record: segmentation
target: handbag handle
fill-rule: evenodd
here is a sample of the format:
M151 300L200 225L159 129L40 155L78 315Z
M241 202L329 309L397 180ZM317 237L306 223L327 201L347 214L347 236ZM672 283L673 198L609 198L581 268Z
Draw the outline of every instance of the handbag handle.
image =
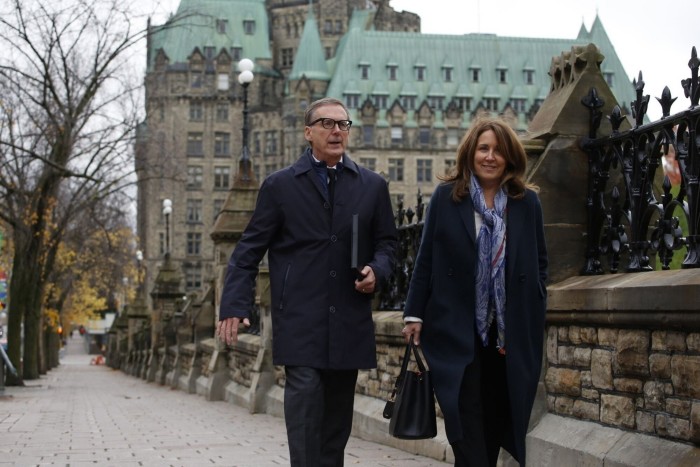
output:
M425 373L426 369L423 361L418 352L417 347L414 342L414 338L411 334L409 342L406 347L405 353L400 372L396 380L391 396L389 400L394 401L397 392L401 385L407 371L411 353L413 352L420 373Z

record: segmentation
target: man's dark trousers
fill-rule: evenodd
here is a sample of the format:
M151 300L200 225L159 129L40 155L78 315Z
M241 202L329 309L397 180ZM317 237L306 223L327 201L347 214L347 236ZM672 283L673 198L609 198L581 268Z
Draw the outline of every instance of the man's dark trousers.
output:
M290 455L290 463L292 467L336 467L343 466L344 458L344 450L351 432L357 370L323 370L307 367L285 366L286 378L284 396L284 408Z

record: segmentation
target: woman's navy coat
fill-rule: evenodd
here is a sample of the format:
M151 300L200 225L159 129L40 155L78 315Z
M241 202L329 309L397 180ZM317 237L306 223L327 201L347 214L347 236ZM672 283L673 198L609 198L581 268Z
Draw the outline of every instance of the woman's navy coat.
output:
M249 317L253 298L252 293L259 264L267 250L269 263L273 337L273 362L277 365L308 366L323 369L363 369L376 367L376 348L371 306L372 295L358 292L354 289L355 274L351 268L351 238L353 213L358 215L360 240L362 244L360 268L367 264L371 266L379 284L392 273L396 240L396 228L386 181L379 175L355 164L346 153L343 159L343 167L335 187L335 207L331 210L321 181L311 162L310 150L307 150L296 163L269 176L261 185L254 213L230 259L220 305L220 319L231 317Z
M435 191L428 207L422 240L411 282L404 315L422 318L421 345L432 372L436 396L444 414L447 437L451 443L463 437L458 412L458 398L462 376L466 366L473 360L475 345L475 281L477 262L476 234L473 203L468 195L458 204L451 197L452 184L442 184ZM541 207L536 193L528 190L522 200L508 198L506 224L506 369L513 424L513 431L507 434L504 447L523 463L525 459L525 437L541 371L546 303L547 258Z

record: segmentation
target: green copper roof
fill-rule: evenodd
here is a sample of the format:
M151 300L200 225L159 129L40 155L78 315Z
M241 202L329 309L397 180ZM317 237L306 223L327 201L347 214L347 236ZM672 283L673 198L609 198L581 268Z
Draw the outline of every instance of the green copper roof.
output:
M329 81L331 77L325 58L324 52L319 33L316 20L313 14L311 7L309 7L309 11L291 73L287 79L299 79L303 76L309 79L322 80Z
M201 53L208 47L214 47L214 55L218 55L222 48L231 53L231 48L241 48L241 58L260 59L271 59L272 55L269 45L269 32L268 19L265 7L265 0L181 0L178 10L164 25L154 27L155 31L151 38L150 44L148 70L152 69L157 50L162 48L168 57L171 65L179 63L186 63L194 48L198 47ZM246 31L246 25L253 28Z
M348 32L339 45L335 60L333 76L327 94L341 99L348 94L360 94L360 103L378 93L389 96L387 105L391 105L397 98L410 92L417 96L417 106L429 96L445 95L444 106L455 96L469 97L473 99L472 110L485 98L498 98L499 112L513 99L525 99L530 105L546 97L551 83L549 74L552 57L571 50L572 46L583 45L593 42L606 57L601 69L613 72L613 83L611 88L621 105L628 106L636 98L633 87L598 18L594 22L589 34L583 27L577 39L557 39L502 37L491 34L442 35L401 32L387 32L363 29L361 25L366 24L366 14L359 17L356 12ZM369 66L369 79L362 79L360 69ZM424 67L424 81L417 80L417 68ZM388 65L395 69L396 80L389 80ZM451 80L445 79L445 67L451 68ZM477 83L473 80L474 68L481 74ZM505 83L500 80L501 70L506 72ZM528 85L527 76L532 74L532 82Z

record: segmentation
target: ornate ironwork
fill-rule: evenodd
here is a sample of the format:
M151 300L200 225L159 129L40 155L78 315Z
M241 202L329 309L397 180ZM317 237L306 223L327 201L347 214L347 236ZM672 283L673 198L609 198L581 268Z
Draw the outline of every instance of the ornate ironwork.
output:
M394 272L388 283L383 285L378 293L379 301L378 310L403 310L416 258L420 244L424 222L423 217L425 208L422 193L418 191L415 211L410 207L404 208L403 198L399 198L395 220L397 224L398 236L398 242Z
M681 268L700 268L700 119L698 71L700 63L694 46L688 64L692 77L681 81L686 97L690 100L690 107L672 116L669 111L676 100L666 86L658 100L662 108L662 118L656 122L644 124L650 96L645 94L642 72L635 81L636 99L632 104L633 129L620 132L620 128L625 119L617 105L609 117L612 129L610 136L597 137L602 117L601 108L604 104L593 87L581 102L589 111L589 134L580 144L589 157L588 194L586 204L588 222L586 260L582 275L603 274L602 258L606 260L610 272L617 272L623 260L626 272L640 272L654 269L654 255L663 269L669 269L674 253L684 247L688 249ZM672 194L672 184L667 176L658 184L657 170L672 148L674 152L680 174L680 185L677 195ZM683 220L687 226L687 232L683 233Z

